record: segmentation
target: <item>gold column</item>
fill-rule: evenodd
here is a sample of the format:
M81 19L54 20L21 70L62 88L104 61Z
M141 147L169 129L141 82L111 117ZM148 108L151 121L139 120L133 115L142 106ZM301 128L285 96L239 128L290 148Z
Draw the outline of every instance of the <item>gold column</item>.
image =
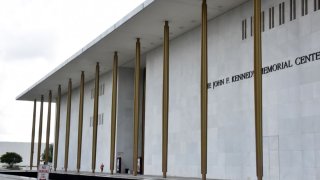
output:
M137 174L137 167L138 149L138 142L139 124L139 103L140 87L139 89L140 82L139 84L140 78L140 40L141 39L137 38L136 45L136 53L135 66L134 93L134 138L133 143L134 141L133 152L133 175L136 176Z
M61 96L61 85L59 85L58 88L58 95L56 99L56 118L55 133L55 137L54 154L54 171L56 171L57 165L58 153L59 137L60 121L60 112Z
M42 129L43 113L43 104L44 98L42 94L41 96L41 100L40 111L39 126L38 142L38 147L37 162L37 169L39 165L40 164L41 152L41 147L42 133Z
M48 163L49 159L49 145L50 131L51 115L51 109L52 93L50 89L49 93L48 102L48 110L47 123L46 138L46 144L45 159L45 163Z
M92 170L93 174L95 172L96 164L96 154L97 140L97 136L98 114L99 96L99 64L97 61L96 67L95 84L94 102L94 106L93 121L93 133L92 150Z
M111 174L113 174L114 168L115 149L115 145L116 127L116 118L117 100L117 85L118 67L118 57L117 52L114 53L113 71L113 75L112 94L112 98L111 117L111 140L110 159L110 168Z
M207 75L208 77L207 68L207 7L206 0L203 0L202 7L202 31L201 36L202 34L201 43L201 169L202 179L204 180L206 179L207 169L207 81Z
M32 129L31 145L30 161L30 170L32 170L33 163L34 147L34 143L35 131L36 115L36 99L34 99L34 105L33 114Z
M84 97L84 71L82 71L81 74L80 91L79 111L78 129L78 141L77 158L77 172L81 171L80 170L81 164L81 159L82 143L82 139L83 121L83 115Z
M67 106L66 124L66 129L65 146L65 153L64 166L64 170L67 171L68 165L69 146L70 129L70 125L71 111L71 104L72 88L72 81L73 80L69 79L68 87L68 91Z
M163 54L164 55L163 60L163 90L162 119L163 117L162 126L162 167L163 177L166 178L167 174L167 162L168 154L167 156L168 150L168 116L169 96L169 28L168 21L165 21L164 32Z
M262 67L262 63L261 40L261 0L254 0L254 87L255 109L255 125L256 147L256 167L258 180L262 180L263 174L263 141L262 118L262 70L261 72Z

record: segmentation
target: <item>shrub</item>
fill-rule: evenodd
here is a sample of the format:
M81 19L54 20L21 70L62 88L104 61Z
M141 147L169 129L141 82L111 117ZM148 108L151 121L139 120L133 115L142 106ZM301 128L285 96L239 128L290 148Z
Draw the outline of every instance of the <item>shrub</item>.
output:
M18 163L22 162L22 157L18 154L14 152L7 152L0 157L0 161L1 163L5 163L9 165L8 166L9 168L13 168L13 165Z

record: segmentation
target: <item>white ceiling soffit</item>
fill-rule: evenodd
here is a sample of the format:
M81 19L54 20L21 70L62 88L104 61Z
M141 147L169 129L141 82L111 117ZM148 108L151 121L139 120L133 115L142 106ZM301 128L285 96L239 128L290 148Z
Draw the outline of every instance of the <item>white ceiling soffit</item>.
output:
M49 90L52 90L53 97L57 96L58 85L60 84L62 88L62 94L67 93L68 79L72 78L73 88L78 87L80 83L81 70L85 72L85 77L86 81L94 79L96 61L100 63L100 75L112 70L113 56L116 50L118 53L118 62L119 66L130 67L133 63L135 55L135 43L138 36L141 40L141 55L163 44L163 28L165 19L169 21L170 33L170 40L196 27L200 26L201 20L201 8L202 0L147 0L122 19L60 65L17 97L17 100L25 100L32 101L35 99L39 100L41 95L44 95L46 102ZM207 0L208 10L208 19L214 18L238 6L248 0Z

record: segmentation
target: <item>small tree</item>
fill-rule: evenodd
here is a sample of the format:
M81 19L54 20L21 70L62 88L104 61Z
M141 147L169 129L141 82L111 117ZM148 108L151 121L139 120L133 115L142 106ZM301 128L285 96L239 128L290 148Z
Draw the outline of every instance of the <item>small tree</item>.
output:
M14 152L7 152L0 157L0 161L1 163L5 163L9 165L9 168L13 168L13 165L18 163L22 162L22 157L18 154Z
M53 150L53 144L49 144L49 153L48 162L51 162L52 164ZM45 156L46 148L45 148L43 153L41 154L41 158L44 162L45 160Z

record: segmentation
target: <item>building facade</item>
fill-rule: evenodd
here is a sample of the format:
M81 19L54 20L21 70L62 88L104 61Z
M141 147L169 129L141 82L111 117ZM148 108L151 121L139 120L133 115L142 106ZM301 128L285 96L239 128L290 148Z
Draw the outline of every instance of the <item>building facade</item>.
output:
M57 164L57 170L65 170L65 152L68 115L68 97L70 97L70 132L67 170L77 171L79 115L79 107L81 96L80 75L82 70L86 75L84 87L81 164L80 171L92 171L92 144L94 140L94 112L95 94L99 100L96 115L97 131L96 165L94 170L99 172L99 164L104 163L108 173L111 155L113 77L112 64L114 51L118 51L119 65L117 73L117 91L114 165L117 157L121 157L121 172L134 169L133 153L137 147L137 156L141 158L143 175L163 175L163 74L164 44L163 29L164 21L168 19L170 28L169 55L169 75L167 169L168 176L201 177L201 96L200 91L202 43L201 12L201 1L162 1L148 1L134 11L124 20L67 61L19 97L20 100L32 100L51 90L56 97L56 89L60 83L62 89ZM263 164L264 179L277 180L307 180L320 179L320 43L320 0L262 0L261 9L262 92ZM239 179L243 180L256 179L255 103L254 88L254 34L253 1L237 0L216 2L208 0L208 30L207 39L208 51L207 118L207 177L217 179ZM135 71L135 41L134 37L141 37L141 64L139 71ZM96 62L100 63L101 72L98 87L94 75ZM135 95L136 72L140 72L139 97ZM67 92L67 82L70 77L74 83L71 96ZM134 142L134 123L138 124L138 143ZM134 102L138 102L139 111L138 120L134 122L135 110ZM106 57L101 56L104 49L110 54ZM121 41L127 37L132 40L125 43ZM121 44L123 51L117 49Z

